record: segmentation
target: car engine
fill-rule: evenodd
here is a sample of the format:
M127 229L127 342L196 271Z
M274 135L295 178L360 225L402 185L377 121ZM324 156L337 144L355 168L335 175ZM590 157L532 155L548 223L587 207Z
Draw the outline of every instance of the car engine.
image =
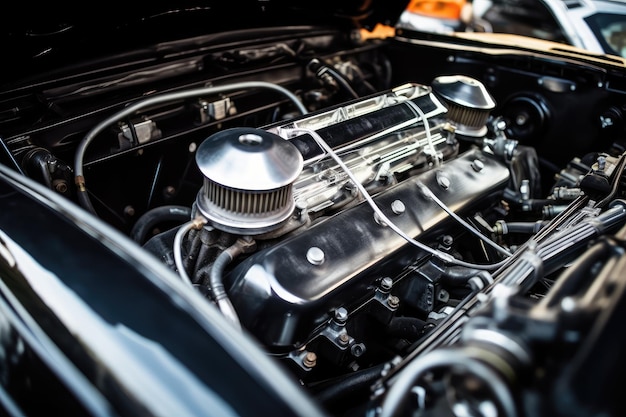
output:
M204 56L202 66L192 58L151 70L155 80L134 80L122 74L46 88L39 98L48 107L40 116L25 104L27 116L4 121L3 156L11 165L111 224L178 273L183 281L218 309L229 323L249 335L333 415L340 416L522 416L620 415L621 405L611 402L622 377L624 338L618 325L625 305L623 271L626 214L621 79L611 73L535 55L530 58L448 49L434 41L399 32L400 38L388 44L361 45L359 52L340 52L330 34L227 51L217 50ZM199 81L173 82L192 65ZM314 58L301 52L302 48L319 52ZM604 386L583 384L585 380L603 381ZM204 71L219 74L207 83ZM300 61L285 65L296 54Z

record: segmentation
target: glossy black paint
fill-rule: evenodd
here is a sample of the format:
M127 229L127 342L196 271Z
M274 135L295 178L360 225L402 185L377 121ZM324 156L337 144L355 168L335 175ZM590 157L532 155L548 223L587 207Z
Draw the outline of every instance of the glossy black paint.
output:
M409 263L406 258L424 256L415 254L415 249L389 228L376 221L369 205L362 203L313 226L308 230L251 256L235 268L228 279L232 281L230 296L244 324L266 345L277 348L304 343L307 335L327 318L325 313L344 305L352 305L371 294L376 287L374 277L394 276ZM486 200L503 188L509 179L508 169L496 159L486 158L478 152L469 152L439 168L428 171L416 178L431 189L449 206L460 212L467 212L477 195ZM446 219L445 213L434 203L418 191L417 180L407 180L375 197L375 201L386 215L410 236L418 236L418 240L426 240L425 235L435 235L442 230ZM307 262L307 250L314 247L320 248L325 255L321 266ZM394 201L402 202L407 211L395 214L391 208ZM471 166L477 158L484 163L484 169L477 173ZM451 184L449 189L442 189L437 181L444 176ZM383 260L392 258L404 260L398 264L389 264ZM402 248L412 255L398 256ZM365 265L358 270L354 265Z
M244 415L308 415L320 412L290 385L294 382L272 363L244 336L231 329L206 301L150 256L140 252L135 244L56 196L0 167L0 228L7 250L15 260L15 267L9 261L2 268L3 296L12 301L38 334L45 334L67 362L67 367L62 369L55 362L34 358L38 365L34 371L66 386L58 388L62 393L50 399L50 409L63 410L64 404L74 403L91 411L103 409L92 403L94 397L78 393L85 389L101 393L106 412L121 415ZM15 405L24 410L29 407L27 396L17 396ZM28 376L13 367L12 371L18 379ZM73 380L66 372L70 368L75 371ZM5 369L10 358L5 358Z

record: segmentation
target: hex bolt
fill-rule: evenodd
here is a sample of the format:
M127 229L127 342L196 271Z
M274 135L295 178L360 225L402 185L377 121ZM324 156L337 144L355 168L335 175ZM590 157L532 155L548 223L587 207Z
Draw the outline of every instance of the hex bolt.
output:
M306 255L307 261L313 265L320 265L324 262L325 258L325 255L323 251L318 247L312 247L310 248L309 248Z
M344 323L347 321L348 317L348 312L344 307L340 307L335 310L334 315L335 320L339 323Z
M449 188L451 184L450 180L447 176L443 175L438 175L437 178L437 182L440 187L445 190L449 189Z
M387 223L383 220L379 214L375 212L374 215L374 219L376 223L383 227L387 227Z
M405 212L406 208L403 202L399 200L394 200L391 205L391 209L394 214L399 215Z
M302 222L306 221L307 215L308 204L306 200L305 200L300 199L296 200L296 209L295 211L297 219Z
M172 197L176 194L176 188L172 186L166 186L163 191L165 197L171 198Z
M393 308L397 308L399 305L400 301L398 297L396 296L390 295L387 299L387 303L389 307Z
M393 285L393 281L392 278L388 277L383 277L380 283L380 286L381 290L386 291L392 290L391 289Z
M450 250L452 246L453 240L450 235L445 235L441 237L440 237L438 246L436 247L440 250L445 252L450 251Z
M478 159L474 159L471 164L471 166L474 171L479 172L483 170L484 168L484 164L482 161Z
M352 181L347 181L344 185L344 189L350 193L350 195L355 196L358 194L358 189Z
M62 194L67 192L68 190L68 185L66 181L62 180L54 180L52 184L53 184L54 188L57 192Z
M312 368L317 365L316 364L317 357L315 353L313 352L307 352L303 359L303 365L307 368Z
M366 349L364 344L362 343L357 343L359 344L354 344L351 348L351 352L354 357L359 357L363 355L364 352L365 354Z
M348 344L350 340L350 336L346 333L341 333L338 338L338 343L343 346L349 345Z

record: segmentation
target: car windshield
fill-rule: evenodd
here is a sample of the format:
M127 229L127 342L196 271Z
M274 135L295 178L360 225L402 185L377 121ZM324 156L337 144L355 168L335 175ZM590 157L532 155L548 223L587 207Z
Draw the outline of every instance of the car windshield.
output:
M626 56L626 15L620 14L599 13L588 17L586 20L592 30L605 50L612 51L617 55Z
M569 43L557 19L551 11L542 0L514 0L492 1L474 0L473 20L469 29L498 33L509 33L564 43Z

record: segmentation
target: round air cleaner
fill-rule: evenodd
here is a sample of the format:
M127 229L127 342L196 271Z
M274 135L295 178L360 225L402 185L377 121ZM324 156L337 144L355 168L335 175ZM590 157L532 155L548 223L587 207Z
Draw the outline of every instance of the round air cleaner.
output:
M221 131L207 138L197 149L196 162L204 178L204 183L196 199L197 208L211 223L217 229L229 232L249 235L264 233L275 229L290 217L295 205L293 197L292 184L301 172L303 164L302 155L292 143L272 133L260 129L248 128L233 128Z
M486 124L491 111L495 108L496 104L494 100L481 82L473 78L461 75L453 75L436 77L432 83L432 88L436 95L442 99L448 109L447 118L456 125L456 132L462 135L477 137L485 136L487 129Z

